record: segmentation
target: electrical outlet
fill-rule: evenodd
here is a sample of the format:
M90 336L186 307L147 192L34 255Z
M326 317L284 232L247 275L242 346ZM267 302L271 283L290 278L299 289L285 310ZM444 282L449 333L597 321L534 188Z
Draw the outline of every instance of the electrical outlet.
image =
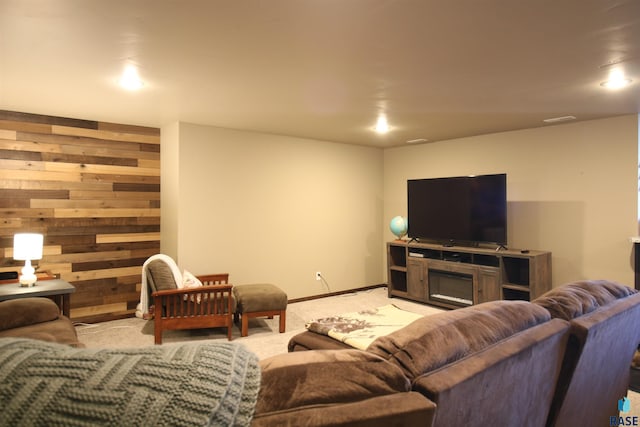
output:
M322 275L320 271L317 271L315 275L317 281L321 280Z

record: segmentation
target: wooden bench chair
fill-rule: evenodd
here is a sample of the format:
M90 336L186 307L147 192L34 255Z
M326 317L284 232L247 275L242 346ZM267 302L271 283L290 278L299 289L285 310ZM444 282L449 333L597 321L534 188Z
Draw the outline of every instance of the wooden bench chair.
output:
M228 273L218 274L200 275L196 277L203 283L203 287L187 288L178 288L170 268L164 261L156 260L149 263L147 270L147 281L152 291L155 344L161 344L163 331L168 330L200 329L205 328L226 327L228 340L232 340L233 314L235 310L235 299L232 292L232 285L228 283Z

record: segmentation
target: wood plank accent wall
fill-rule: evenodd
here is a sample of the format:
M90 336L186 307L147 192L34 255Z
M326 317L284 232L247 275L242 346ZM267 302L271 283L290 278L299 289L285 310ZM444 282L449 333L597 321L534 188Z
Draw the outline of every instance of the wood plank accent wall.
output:
M42 260L34 262L39 271L49 270L75 286L77 291L71 296L71 317L74 321L93 322L132 316L139 301L141 266L147 258L160 251L160 129L30 114L0 110L0 271L16 271L25 263L13 260L13 234L20 232L44 233L44 252Z

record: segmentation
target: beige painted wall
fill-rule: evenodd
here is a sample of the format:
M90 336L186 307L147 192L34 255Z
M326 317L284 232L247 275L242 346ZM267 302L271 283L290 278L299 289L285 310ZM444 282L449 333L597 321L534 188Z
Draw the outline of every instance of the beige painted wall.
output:
M406 179L507 172L508 236L509 247L552 251L553 286L580 279L604 278L619 281L633 286L632 246L628 239L637 234L638 166L638 116L631 115L613 118L474 137L384 150L384 220L386 224L394 215L406 215ZM385 225L383 242L395 238Z
M393 238L387 224L394 215L406 215L406 179L504 172L508 173L509 247L548 250L553 252L553 286L583 278L606 278L633 285L630 236L638 235L637 217L638 117L628 116L496 134L384 150L180 123L162 128L162 251L175 257L182 267L197 273L230 271L233 283L272 282L282 286L292 299L380 283L386 280L385 243ZM314 279L315 271L322 271L330 288Z
M180 193L179 180L179 133L180 125L177 121L161 128L161 133L161 241L160 248L161 252L177 259L178 237L178 198Z
M168 203L177 203L177 219L163 217L162 242L167 253L176 252L179 265L195 273L230 272L233 284L264 282L275 283L285 290L291 299L382 283L384 258L380 249L383 238L383 152L379 149L180 123L177 139L178 151L167 148L172 157L163 159L163 207ZM177 241L164 246L166 233L177 233ZM172 170L165 164L178 164L178 175L164 173ZM322 271L327 283L315 280L315 271ZM176 198L165 194L170 191L178 193ZM165 178L174 182L165 187Z

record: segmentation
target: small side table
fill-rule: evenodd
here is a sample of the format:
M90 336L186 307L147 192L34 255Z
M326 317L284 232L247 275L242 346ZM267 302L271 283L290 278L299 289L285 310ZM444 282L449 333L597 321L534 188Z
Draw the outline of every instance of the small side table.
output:
M0 284L0 301L22 298L33 297L48 297L54 300L64 316L69 317L70 313L70 295L76 290L74 286L64 280L58 279L48 280L38 281L34 286L28 287L23 287L18 283Z

